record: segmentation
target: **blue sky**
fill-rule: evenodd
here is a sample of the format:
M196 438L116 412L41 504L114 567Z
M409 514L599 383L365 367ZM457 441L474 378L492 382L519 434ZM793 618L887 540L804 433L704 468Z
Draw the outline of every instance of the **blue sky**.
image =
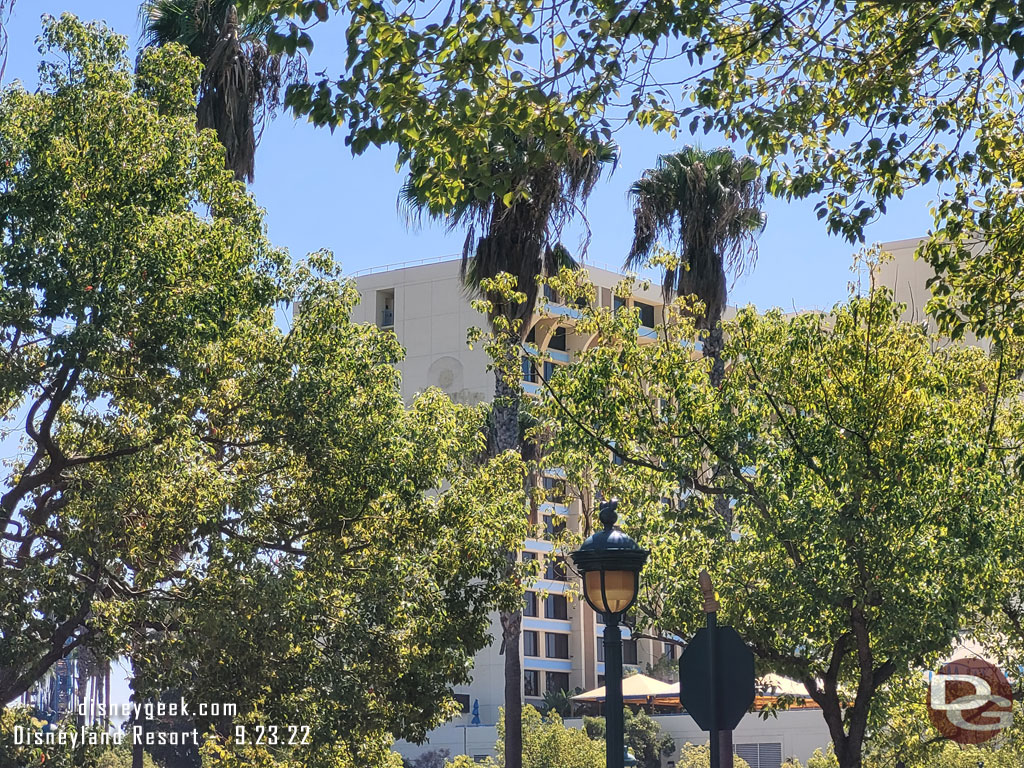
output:
M266 211L269 232L275 244L289 249L295 258L320 248L331 248L348 273L371 267L460 252L462 237L434 225L410 231L395 209L402 176L394 170L394 149L372 150L354 159L339 136L286 115L280 115L266 130L256 160L256 181L250 189ZM760 240L757 266L734 285L729 303L793 309L826 308L846 297L853 246L828 234L813 213L813 200L793 203L770 199L767 205L768 225ZM586 210L593 238L586 258L593 263L619 265L628 249L632 232L632 216L626 193L631 183L663 153L672 151L693 140L681 133L677 139L629 128L616 135L622 157L616 172L597 187ZM34 88L39 57L35 43L42 13L73 12L85 19L102 19L137 47L141 27L135 1L18 0L9 26L10 52L4 83L17 79ZM868 242L896 240L924 234L930 224L929 205L933 192L925 189L891 205L889 214L868 228ZM340 64L340 28L330 23L317 30L312 72ZM719 145L714 137L699 136L696 141L706 147ZM566 243L573 250L576 238L570 234Z

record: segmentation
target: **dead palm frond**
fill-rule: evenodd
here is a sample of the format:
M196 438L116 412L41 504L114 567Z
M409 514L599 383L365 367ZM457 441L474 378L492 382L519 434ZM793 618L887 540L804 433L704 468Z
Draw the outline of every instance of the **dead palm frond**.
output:
M270 54L265 41L271 25L270 16L255 14L240 19L235 3L230 0L149 0L141 5L147 45L162 45L173 42L183 45L204 64L204 70L197 99L197 127L214 129L226 151L227 165L239 179L253 180L255 152L263 128L280 106L283 88L289 83L305 79L305 64L301 58L288 58Z

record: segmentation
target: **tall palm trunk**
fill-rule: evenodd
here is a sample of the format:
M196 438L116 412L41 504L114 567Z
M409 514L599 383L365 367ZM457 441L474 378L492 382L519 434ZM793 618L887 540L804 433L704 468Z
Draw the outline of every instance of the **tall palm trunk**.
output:
M712 366L709 372L710 383L716 388L720 387L724 378L724 362L723 358L724 336L720 318L707 332L703 347L703 354L712 360Z
M228 0L144 0L141 7L147 45L182 44L203 63L203 72L197 96L197 127L214 129L225 149L226 165L239 181L253 181L255 153L263 127L281 105L283 89L288 83L305 81L306 75L304 59L297 55L286 56L270 53L265 38L273 26L270 16ZM1 11L5 0L0 0Z
M522 756L522 691L523 677L520 647L522 612L521 607L514 612L502 611L499 615L502 632L502 651L504 655L504 768L521 768ZM492 433L491 447L494 455L520 449L519 415L522 392L513 372L518 370L518 344L516 339L509 336L505 345L503 359L495 362L495 395L492 408ZM509 578L516 566L517 552L508 552Z

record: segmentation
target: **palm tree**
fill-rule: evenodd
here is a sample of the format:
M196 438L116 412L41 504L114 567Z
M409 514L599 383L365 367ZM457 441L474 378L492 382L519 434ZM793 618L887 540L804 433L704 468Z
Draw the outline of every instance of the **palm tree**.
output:
M628 269L646 264L659 237L664 237L680 258L679 266L666 268L663 283L664 297L695 295L704 304L704 310L697 318L698 328L706 332L704 354L712 359L711 382L720 386L724 373L721 320L727 300L727 273L739 274L756 260L756 239L765 226L765 216L761 209L764 199L764 187L757 162L751 157L738 157L728 147L707 151L689 145L677 153L660 156L655 168L648 170L632 186L629 193L634 205L635 226L633 243L625 263Z
M514 192L507 205L503 196L488 194L478 196L470 189L464 201L447 213L430 204L429 188L418 184L416 173L411 174L400 195L400 205L415 219L424 215L445 220L450 230L466 229L461 266L462 281L471 294L484 296L490 303L489 322L499 343L495 363L495 391L488 437L489 454L497 455L510 450L523 451L520 427L521 391L520 345L526 336L537 301L538 277L552 275L572 260L557 239L561 229L591 193L605 165L617 161L616 148L610 144L585 144L581 147L561 147L558 159L536 140L514 137L491 146L491 177L511 179ZM504 661L504 708L505 728L504 765L508 768L522 768L522 667L519 653L522 609L500 612ZM510 301L499 292L483 290L483 283L504 273L514 277L516 290L526 297L522 302ZM510 574L518 553L509 552Z
M198 95L197 127L214 129L226 151L226 164L239 180L253 181L255 152L263 126L280 105L282 88L287 82L304 76L304 64L300 58L289 59L270 54L265 41L273 23L269 15L252 14L240 18L233 0L146 0L141 7L147 45L182 44L203 63L204 69Z

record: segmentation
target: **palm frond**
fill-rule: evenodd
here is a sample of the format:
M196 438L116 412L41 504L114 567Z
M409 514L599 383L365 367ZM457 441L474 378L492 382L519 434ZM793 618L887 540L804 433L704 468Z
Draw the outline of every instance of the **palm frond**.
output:
M664 296L695 294L705 305L704 325L711 328L720 320L727 298L727 272L737 277L756 262L756 239L766 224L762 209L765 193L758 164L750 157L738 157L728 148L706 151L694 146L689 146L676 153L659 157L655 168L647 171L632 186L629 193L634 205L634 238L625 262L627 268L635 269L646 264L658 240L663 239L682 257L679 267L665 270L663 284Z
M537 301L537 277L553 274L560 266L577 263L558 241L563 227L577 213L592 191L604 168L617 163L617 148L612 144L567 144L571 148L558 159L536 140L510 135L493 143L490 153L492 175L513 179L514 199L508 206L499 198L486 197L482 200L471 194L457 206L444 212L432 210L429 204L429 188L418 188L416 174L411 174L399 195L398 207L408 221L418 223L425 216L443 220L449 229L464 228L466 232L460 274L468 292L478 294L484 281L505 273L514 275L519 290L527 300L514 306L496 296L488 296L492 303L492 320L498 316L524 321L532 315ZM521 324L524 334L528 323Z
M8 57L8 47L9 39L6 27L6 23L9 18L15 4L15 0L0 0L0 81L1 83L6 69Z

